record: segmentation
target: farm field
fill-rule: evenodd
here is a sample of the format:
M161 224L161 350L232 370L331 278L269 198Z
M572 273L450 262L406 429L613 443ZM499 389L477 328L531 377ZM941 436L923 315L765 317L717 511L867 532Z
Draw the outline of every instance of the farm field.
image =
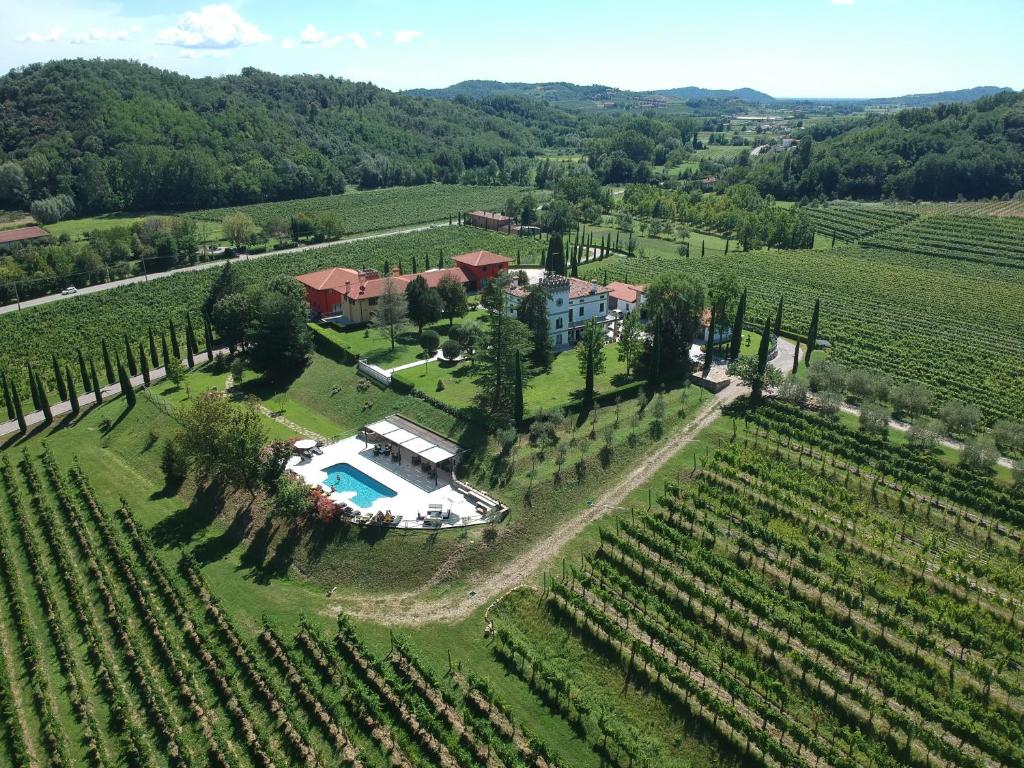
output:
M1005 308L1024 304L1024 277L1018 269L851 246L822 251L731 252L729 256L680 257L672 244L641 237L646 256L630 258L618 255L581 267L580 276L644 283L669 270L683 270L705 283L719 275L731 275L749 291L748 315L759 320L774 312L780 295L785 297L783 332L796 338L805 336L815 300L821 299L822 309L819 337L831 342L834 362L882 374L894 383L916 381L930 388L938 403L956 398L982 407L988 420L1019 417L1024 410L1024 317ZM984 369L976 369L979 337L984 339Z
M511 186L482 187L478 186L429 184L415 187L395 187L379 190L353 191L337 195L196 211L188 214L197 220L219 222L230 213L242 213L250 216L259 227L274 218L288 219L299 213L321 214L328 213L336 216L343 234L359 233L407 225L440 221L472 209L501 209L509 197L520 197L529 189Z
M1024 198L1015 198L1008 200L971 201L959 202L930 202L908 203L901 202L894 204L897 208L928 215L940 214L945 215L967 215L978 216L1011 217L1015 218L1024 216Z
M928 215L919 218L904 226L868 235L862 241L864 245L933 257L965 260L1021 268L1024 264L1024 221L1017 218L1004 218L969 216Z
M818 233L830 236L834 234L838 239L853 242L913 221L917 217L915 212L893 209L887 206L855 204L834 203L822 206L807 206L803 210L811 219Z
M151 326L156 333L166 329L170 320L174 320L180 333L184 333L184 315L191 312L197 328L202 328L197 312L218 271L214 269L176 274L146 283L140 283L0 315L0 369L8 372L23 393L28 391L22 365L27 358L36 362L52 393L52 375L47 371L51 354L69 363L81 348L86 357L99 363L101 342L105 339L112 350L121 343L124 332L138 342ZM385 262L410 265L413 255L450 256L483 248L515 257L517 253L525 257L541 250L544 244L468 227L453 227L394 236L390 238L335 245L294 254L277 255L251 261L237 259L233 265L248 282L265 282L277 275L296 275L331 266L372 267L382 269Z

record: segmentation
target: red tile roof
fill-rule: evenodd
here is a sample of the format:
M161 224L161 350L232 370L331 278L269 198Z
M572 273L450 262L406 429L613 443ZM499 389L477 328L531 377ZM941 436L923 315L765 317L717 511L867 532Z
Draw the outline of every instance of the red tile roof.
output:
M427 283L428 287L435 288L446 277L450 277L460 283L466 284L469 280L462 271L456 268L430 270L426 272L391 277L397 289L404 293L411 282L418 276L422 276ZM363 283L353 282L346 295L353 300L377 298L385 294L387 283L387 277L368 279Z
M500 213L478 210L469 213L470 216L500 221L508 221L510 217Z
M49 233L45 230L37 226L25 227L0 231L0 244L3 244L22 241L50 237Z
M592 291L596 294L609 294L608 288L599 286L586 280L572 277L565 277L558 275L546 275L541 281L550 292L564 290L568 286L568 299L576 299L591 295ZM529 286L517 286L508 291L513 295L522 298L528 294Z
M483 265L500 264L508 265L510 262L509 258L487 251L479 251L458 255L453 258L456 264L464 264L468 266L478 267Z
M616 281L609 283L605 286L610 292L612 298L630 303L636 303L640 295L644 293L646 287Z
M609 293L608 288L600 286L589 281L572 277L568 277L569 285L569 299L580 298L589 295L593 292L597 294L605 294Z
M359 279L359 272L353 269L345 268L329 268L322 270L302 275L295 278L302 284L315 290L336 290L343 293L346 283L357 283Z

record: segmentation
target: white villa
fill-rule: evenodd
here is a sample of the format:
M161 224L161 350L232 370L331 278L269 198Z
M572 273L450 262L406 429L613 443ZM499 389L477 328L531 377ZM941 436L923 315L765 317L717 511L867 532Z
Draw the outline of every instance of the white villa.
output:
M580 337L587 321L593 319L603 325L609 324L610 290L591 281L547 273L539 282L548 292L548 314L552 347L557 350L573 346ZM508 289L510 314L515 314L520 303L528 294L528 286L513 282Z

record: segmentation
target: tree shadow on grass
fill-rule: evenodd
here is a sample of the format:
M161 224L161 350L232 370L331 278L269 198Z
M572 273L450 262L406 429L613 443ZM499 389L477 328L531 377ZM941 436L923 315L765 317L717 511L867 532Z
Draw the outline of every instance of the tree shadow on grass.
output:
M260 584L266 584L274 579L286 576L293 561L295 551L302 539L302 530L300 526L291 526L284 536L279 538L277 545L270 559L254 568L254 580Z
M223 491L217 483L213 483L203 488L199 489L188 506L177 511L160 521L152 528L151 533L154 544L158 547L168 547L179 546L189 543L208 527L223 509L224 505ZM165 490L157 493L164 493L168 490L165 485Z
M193 549L193 555L200 564L205 564L221 560L225 557L247 537L251 529L252 523L252 514L251 507L247 506L237 511L230 525L222 534L206 540Z

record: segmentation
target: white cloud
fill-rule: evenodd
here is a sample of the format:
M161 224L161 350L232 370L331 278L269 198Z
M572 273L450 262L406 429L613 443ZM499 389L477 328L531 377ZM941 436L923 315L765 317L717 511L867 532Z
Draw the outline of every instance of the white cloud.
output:
M17 38L17 42L30 43L40 43L57 42L64 33L63 29L57 27L53 27L44 33L34 32L25 34Z
M394 33L394 42L398 44L407 44L411 42L415 39L422 36L422 32L415 30L401 30Z
M375 30L371 35L375 38L380 38L383 36L383 32L380 30Z
M179 18L175 27L162 30L157 34L157 43L176 46L188 49L224 49L266 42L271 38L262 32L256 25L243 19L237 11L227 4L204 5L199 11L188 11Z
M190 48L181 49L178 54L179 58L191 59L214 58L223 58L229 56L230 52L224 49L212 49Z
M346 41L350 42L358 48L362 49L367 47L367 43L364 37L355 31L331 36L326 32L319 30L312 24L307 24L299 37L300 42L305 45L319 45L325 48L332 48Z
M93 28L87 32L74 34L70 39L71 44L84 44L105 41L123 41L129 38L129 31L124 29L107 30L100 28Z
M295 46L295 40L291 38L286 38L282 40L282 48L287 49L293 49Z
M305 45L318 44L324 42L327 38L327 33L319 30L312 24L308 24L303 30L299 37L300 42Z

